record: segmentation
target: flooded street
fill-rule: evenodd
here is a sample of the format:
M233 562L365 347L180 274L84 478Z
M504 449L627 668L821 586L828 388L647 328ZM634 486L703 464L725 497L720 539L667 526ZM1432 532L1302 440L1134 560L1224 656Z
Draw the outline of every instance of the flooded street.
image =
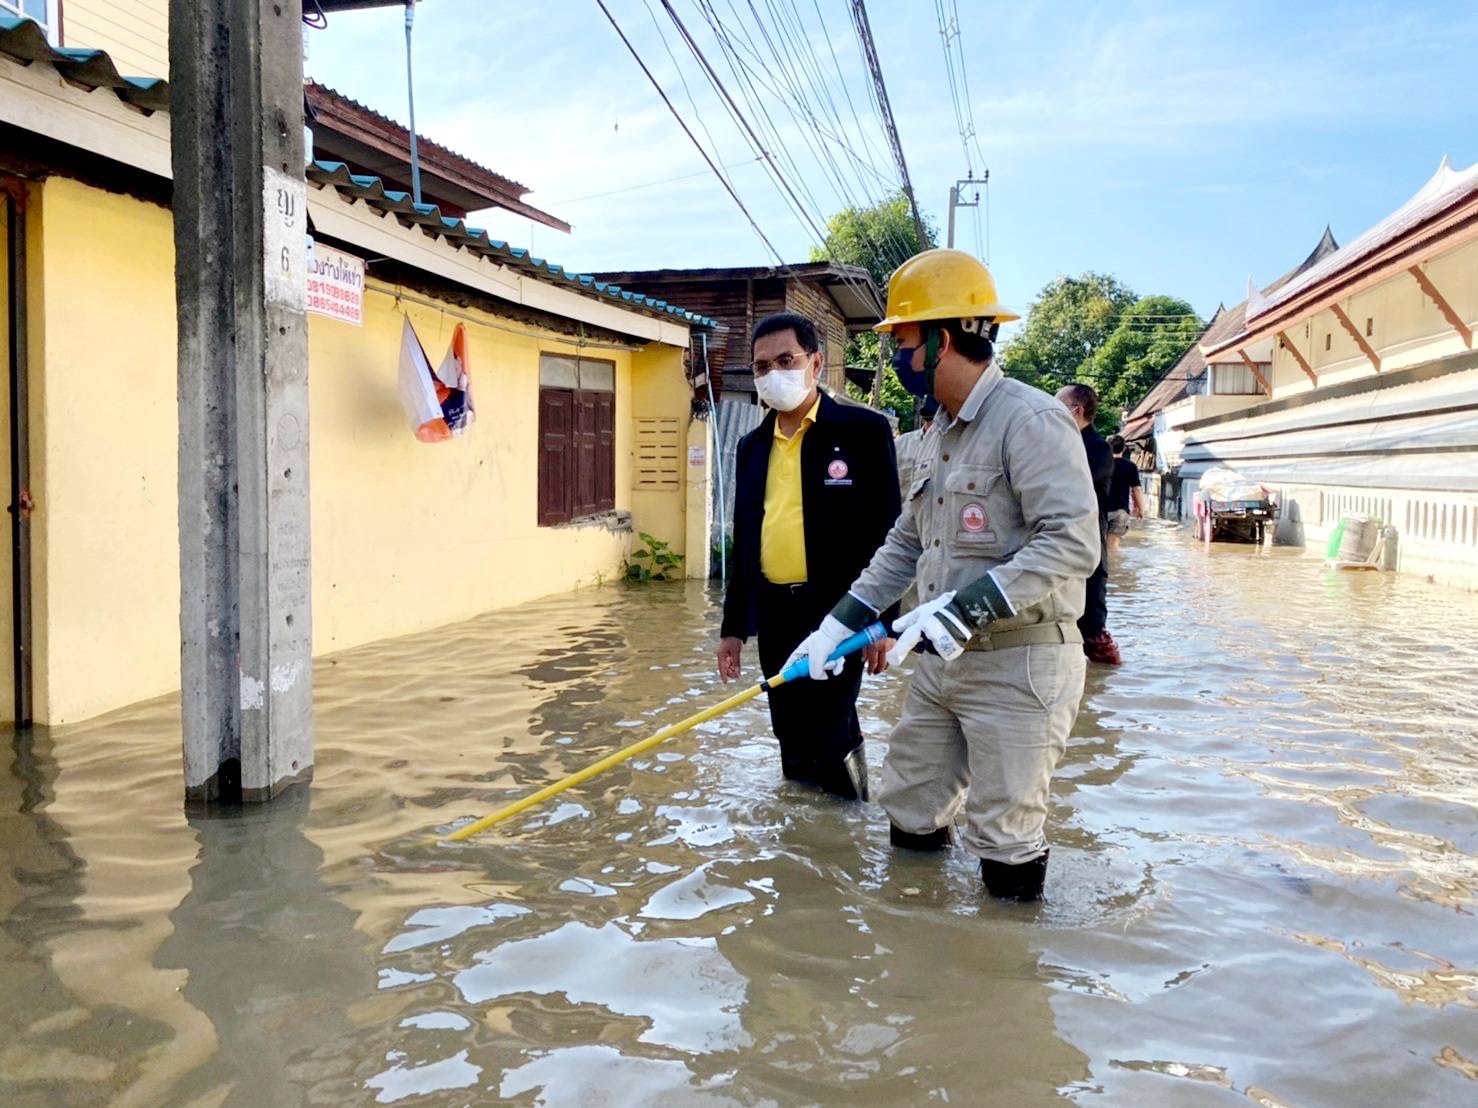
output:
M439 845L427 833L490 810L717 700L715 598L698 586L615 587L550 599L441 631L352 651L318 663L318 770L311 792L238 819L188 820L182 812L177 702L163 701L10 745L0 780L0 1096L4 1105L855 1103L1460 1104L1478 1097L1478 597L1395 576L1326 573L1312 556L1225 545L1206 551L1170 526L1153 524L1130 539L1112 579L1109 622L1125 649L1123 670L1091 669L1085 703L1055 787L1047 903L1008 906L985 899L969 859L895 855L881 809L838 803L784 783L759 701L467 844ZM896 673L863 686L874 776L905 685Z

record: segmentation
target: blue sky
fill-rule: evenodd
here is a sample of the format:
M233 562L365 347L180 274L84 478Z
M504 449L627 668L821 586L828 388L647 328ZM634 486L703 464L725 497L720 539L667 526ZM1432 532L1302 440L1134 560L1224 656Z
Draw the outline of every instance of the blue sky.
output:
M1203 315L1242 298L1249 274L1264 284L1304 258L1328 222L1343 243L1410 197L1448 153L1459 168L1478 160L1478 5L1458 1L1371 4L1246 0L1236 3L1042 3L957 0L976 133L990 174L990 262L1005 299L1023 306L1055 275L1093 269L1116 274L1138 292L1182 295ZM417 129L535 190L527 198L575 225L569 236L496 211L472 221L568 267L585 270L765 264L774 260L672 118L592 0L512 4L490 0L421 0L416 23ZM943 228L948 186L966 167L944 65L934 0L872 0L869 13L909 169L922 206ZM723 164L760 226L789 261L805 258L815 236L791 211L673 31L657 0L606 1L677 107ZM851 196L893 171L866 103L866 74L843 0L754 0L761 14L800 12L809 34L776 35L781 54L805 80L824 74L844 126L853 126L843 88L859 109L851 150L873 168L840 175ZM397 119L406 119L402 14L390 9L335 17L309 40L309 75ZM797 160L784 174L829 215L846 194L806 150L806 136L772 103L781 139ZM672 3L731 86L695 0ZM974 214L963 212L956 245L975 249ZM750 0L714 0L712 6L728 24Z

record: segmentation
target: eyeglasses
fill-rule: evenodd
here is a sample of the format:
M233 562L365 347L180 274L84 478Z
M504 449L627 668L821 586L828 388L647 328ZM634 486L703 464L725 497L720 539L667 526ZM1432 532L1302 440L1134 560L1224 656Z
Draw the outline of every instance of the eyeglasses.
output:
M755 376L763 376L773 369L784 371L803 367L806 360L813 355L803 352L782 354L773 361L754 361L749 368Z

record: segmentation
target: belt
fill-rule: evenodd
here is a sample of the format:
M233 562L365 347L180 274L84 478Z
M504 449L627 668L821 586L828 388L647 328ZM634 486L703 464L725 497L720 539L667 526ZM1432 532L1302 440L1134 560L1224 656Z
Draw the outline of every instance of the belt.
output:
M782 592L794 595L807 590L810 586L809 582L801 582L780 584L771 581L766 578L762 578L762 584L765 589L777 592Z
M1032 645L1049 645L1082 643L1082 636L1075 623L1052 623L1031 625L992 633L980 632L966 644L966 651L990 651Z

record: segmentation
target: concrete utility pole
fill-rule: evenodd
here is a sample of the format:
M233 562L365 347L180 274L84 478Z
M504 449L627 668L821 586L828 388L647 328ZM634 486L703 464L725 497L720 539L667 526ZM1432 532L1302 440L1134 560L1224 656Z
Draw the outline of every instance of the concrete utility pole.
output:
M960 199L961 189L988 183L990 171L986 170L982 178L976 179L972 176L959 180L949 188L949 198L947 232L947 248L954 248L955 240L956 212L957 208L979 206L979 195L977 190L973 201L964 201Z
M308 469L307 327L305 319L306 247L301 0L169 0L171 123L178 326L179 492L184 759L187 799L199 802L267 801L295 781L311 778L313 759Z

